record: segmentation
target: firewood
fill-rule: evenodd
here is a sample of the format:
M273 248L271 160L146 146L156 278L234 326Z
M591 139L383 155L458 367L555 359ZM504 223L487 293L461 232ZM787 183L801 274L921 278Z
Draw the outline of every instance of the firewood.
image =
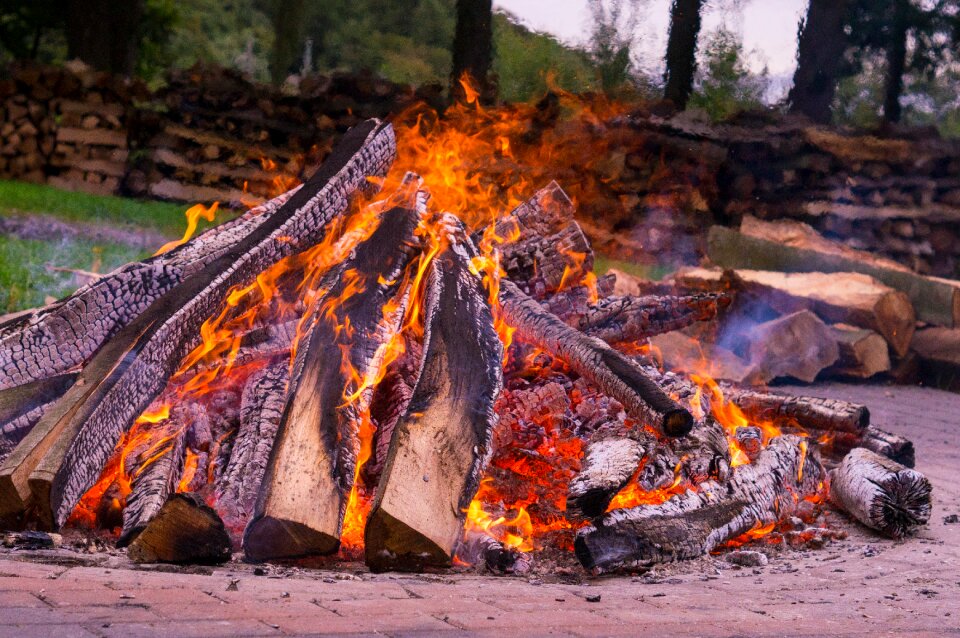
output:
M798 424L801 428L823 432L843 432L861 435L870 424L870 413L866 406L838 400L814 397L786 395L767 391L756 391L723 385L722 389L725 399L737 405L749 419L755 422L770 422L780 425Z
M760 269L793 272L854 272L870 276L897 290L907 294L915 310L917 318L928 323L950 327L960 327L960 283L921 276L864 251L853 251L836 243L810 239L812 230L796 232L796 226L786 226L784 231L770 231L757 222L745 224L740 233L718 226L711 228L708 240L708 255L714 263L726 268Z
M799 500L816 494L825 476L815 450L799 437L787 435L774 438L753 463L736 467L726 483L708 481L695 489L673 497L661 505L643 506L610 512L595 526L583 528L578 532L575 544L576 555L585 567L596 572L605 572L621 568L645 568L657 563L694 558L704 555L721 543L763 525L775 522L793 513Z
M744 452L748 459L753 463L762 451L762 431L759 427L753 426L738 426L735 431L735 439L740 450Z
M949 329L937 327L923 328L917 331L911 344L911 349L919 356L921 370L925 378L941 387L953 389L957 386L952 378L960 371L960 329Z
M697 421L690 433L685 437L670 440L668 444L679 458L682 475L690 484L697 485L712 480L722 483L726 481L730 471L731 458L725 430L709 413L709 404L705 408L708 414Z
M469 531L458 547L456 553L458 559L471 565L482 564L491 572L498 574L510 573L521 574L529 570L530 566L530 559L528 555L515 549L507 547L501 542L486 534L474 531Z
M854 448L865 448L909 468L915 467L915 449L912 441L900 435L893 434L871 424L858 434L845 433L841 432L829 437L826 449L832 459L841 460Z
M337 267L338 276L316 308L307 335L300 341L290 377L289 393L253 514L244 532L243 547L247 557L254 560L333 553L338 549L343 517L353 483L359 446L359 427L372 392L365 388L356 400L344 400L349 393L362 391L358 386L364 379L375 377L384 356L382 349L399 327L404 305L385 313L385 306L401 291L403 274L416 246L415 231L419 221L418 211L395 207L383 214L378 228L356 248L351 258Z
M612 499L628 482L637 471L646 453L646 448L639 441L626 437L605 437L590 441L586 446L580 473L571 481L567 496L567 515L576 518L594 518L603 514Z
M489 457L496 418L493 407L502 386L502 345L495 331L487 295L478 276L471 273L470 259L475 252L465 235L455 230L450 236L451 245L436 256L431 265L425 303L422 371L404 418L397 423L365 532L365 559L373 571L419 569L423 567L449 565L462 532L463 516L479 485L483 469ZM460 223L455 220L448 220L454 229Z
M506 322L517 330L516 336L542 349L563 361L575 371L624 405L630 416L655 428L667 436L684 436L693 427L693 419L689 411L679 405L645 375L635 363L600 340L586 335L568 326L518 289L511 281L502 281L499 299Z
M6 457L40 419L49 405L59 399L75 382L76 374L65 374L0 391L0 464Z
M713 319L721 309L729 305L730 296L721 294L703 294L701 295L674 296L609 297L600 301L578 319L578 326L581 331L611 344L637 341L644 338L681 329L694 323Z
M804 310L756 326L748 334L749 344L747 349L750 363L757 368L758 374L765 382L782 377L790 377L809 383L813 381L821 371L836 362L839 356L839 349L831 331L818 317L811 312Z
M556 182L552 182L535 194L532 198L498 221L495 227L496 235L508 241L500 245L501 263L508 277L533 296L538 297L557 290L564 281L564 275L568 269L579 270L581 275L592 271L593 261L593 252L574 216L575 210L573 203ZM480 242L480 233L473 236L476 243ZM579 265L573 262L579 258Z
M263 270L300 249L316 244L326 233L328 223L347 208L350 196L367 185L366 174L382 174L393 159L395 144L391 127L371 120L352 130L314 176L272 216L236 243L227 252L164 296L126 328L143 327L143 332L125 345L127 356L110 358L100 352L94 358L110 372L89 377L90 385L82 409L62 408L69 425L31 474L31 486L40 518L50 518L58 526L64 522L83 493L91 486L121 434L161 390L184 356L200 343L200 325L215 313L232 287L248 283Z
M907 352L916 322L914 311L908 296L887 286L868 276L857 273L784 273L766 271L738 270L731 274L734 287L743 290L781 312L790 313L809 309L830 323L847 323L876 331L886 339L896 353L901 356Z
M159 562L176 563L220 564L230 559L231 551L230 540L223 523L214 509L209 506L198 496L192 493L179 493L171 496L159 512L129 546L128 555L135 563L155 563Z
M932 486L924 475L864 448L854 448L844 459L840 466L830 473L830 501L864 524L892 538L901 538L929 520L932 508L931 499Z
M865 379L890 370L891 364L888 345L880 335L872 331L842 324L830 326L839 348L839 359L827 372L833 375Z
M240 426L234 439L228 463L222 475L216 483L216 496L218 509L222 512L228 527L242 526L246 524L253 512L257 496L272 450L286 400L290 366L288 357L278 357L250 376L242 393L240 407Z

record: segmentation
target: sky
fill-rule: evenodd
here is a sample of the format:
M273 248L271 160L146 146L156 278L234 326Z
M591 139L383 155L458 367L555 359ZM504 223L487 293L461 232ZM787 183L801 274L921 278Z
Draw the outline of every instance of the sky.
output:
M751 68L757 72L766 67L774 81L791 78L796 63L797 31L798 24L807 7L807 0L715 0L707 3L701 35L707 34L724 24L729 28L741 34ZM563 41L572 44L584 44L589 34L591 16L587 0L495 0L494 5L516 15L528 28L553 34ZM668 33L670 0L640 0L640 13L636 29L636 53L643 69L660 73Z

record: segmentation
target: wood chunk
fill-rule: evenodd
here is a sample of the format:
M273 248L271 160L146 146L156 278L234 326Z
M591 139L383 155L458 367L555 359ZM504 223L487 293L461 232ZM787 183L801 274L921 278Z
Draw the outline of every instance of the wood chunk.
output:
M740 450L744 452L748 459L752 462L756 460L762 450L762 431L759 427L753 426L738 426L735 431L735 439Z
M846 323L876 331L884 337L898 355L906 354L915 329L916 320L913 308L907 295L891 288L868 276L857 273L783 273L767 271L737 270L731 274L734 286L763 301L780 312L791 313L809 309L830 323Z
M596 337L611 344L633 342L656 335L682 329L697 322L708 321L716 317L718 312L730 303L729 295L707 294L676 296L610 297L601 300L578 319L577 326L583 332Z
M958 385L953 379L960 370L960 329L950 329L938 327L932 327L919 330L915 333L911 346L912 351L919 355L922 372L925 378L939 386L953 389Z
M773 439L753 463L736 467L726 483L707 481L696 489L673 497L661 505L645 506L613 511L604 516L598 524L578 531L574 551L584 567L595 572L606 572L622 568L646 568L653 564L700 557L723 542L736 537L758 526L773 523L794 513L797 500L816 494L825 474L815 451L800 437L785 435Z
M42 417L49 406L57 400L72 386L76 379L76 374L64 374L0 391L0 465Z
M515 549L504 546L501 542L486 534L475 531L469 531L459 546L456 553L458 559L471 565L482 564L491 572L497 574L521 574L527 572L530 568L530 556Z
M875 426L871 425L858 434L838 433L826 446L832 457L841 459L854 448L865 448L909 468L915 467L915 449L912 441L902 436L891 433Z
M231 551L230 539L222 522L214 509L208 506L198 495L191 493L180 493L172 495L154 518L129 546L128 555L135 563L185 563L220 564L230 559Z
M359 390L356 381L374 377L383 359L382 348L398 330L404 307L403 302L387 312L384 307L401 291L403 275L416 247L415 231L419 221L419 212L396 207L384 213L376 231L356 248L352 257L337 268L337 276L311 319L311 327L298 348L290 378L289 393L252 517L244 532L243 547L247 557L256 560L334 553L339 547L343 516L354 480L359 443L360 421L372 394L366 389L356 401L344 401L347 394Z
M788 227L784 233L768 231L756 223L748 223L740 233L720 226L711 227L708 238L708 255L714 263L726 268L741 268L797 272L821 272L825 273L848 272L862 273L908 295L918 319L932 324L950 327L960 327L960 283L921 276L864 251L849 253L850 249L834 243L827 249L820 239L812 241L806 238L808 231L804 230L794 234L794 227Z
M629 481L637 471L646 452L645 448L639 441L625 437L607 437L590 441L586 446L580 473L571 481L567 496L567 515L577 518L594 518L603 514L613 498Z
M759 325L750 331L748 351L750 364L757 368L759 376L766 382L783 377L793 378L809 383L813 381L822 370L835 363L839 356L839 348L829 328L812 312L804 310Z
M451 238L452 243L431 262L424 312L424 355L422 371L405 417L396 425L376 497L365 530L365 561L373 571L420 569L424 567L449 565L462 534L463 516L478 487L482 472L491 452L493 429L497 420L492 409L502 386L502 345L494 329L493 316L481 280L471 272L472 247L458 233Z
M932 508L931 501L932 486L922 474L864 448L854 448L844 459L840 466L830 473L830 501L865 525L892 538L901 538L929 520Z
M813 397L785 395L767 391L754 391L724 385L722 389L725 399L737 405L752 422L771 422L782 426L796 424L805 429L823 432L844 432L861 435L870 424L870 412L866 406L838 400Z
M832 375L864 379L889 371L891 367L888 344L880 335L873 331L842 324L830 326L839 348L839 359L827 372Z
M607 394L622 403L630 416L655 428L667 436L683 436L693 427L693 419L690 413L672 399L631 360L598 339L586 335L568 326L518 289L511 281L502 281L499 299L504 317L508 324L517 329L516 337L539 347L563 361L579 374L593 383Z
M65 521L82 495L94 482L121 434L159 393L184 356L200 342L200 326L216 312L233 286L247 284L265 269L299 250L317 244L325 235L330 221L347 209L351 195L369 186L366 176L384 173L394 158L395 141L391 127L372 119L351 130L310 180L273 215L233 245L229 251L162 298L137 321L150 318L155 321L137 340L123 364L112 369L108 378L101 377L91 395L93 409L72 424L77 434L46 458L31 479L36 495L49 491L49 502L37 501L40 517L51 517L58 526Z
M222 475L216 483L216 501L228 527L243 529L253 513L257 496L275 441L283 410L286 403L290 364L288 357L278 357L250 376L242 392L240 404L240 426L234 439L229 459Z

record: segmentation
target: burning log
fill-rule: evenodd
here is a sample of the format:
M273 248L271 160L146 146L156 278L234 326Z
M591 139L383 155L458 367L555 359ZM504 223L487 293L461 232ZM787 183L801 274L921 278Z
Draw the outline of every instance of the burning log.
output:
M633 342L656 335L682 329L697 322L713 319L721 309L730 304L730 295L705 293L694 295L677 296L609 297L600 301L578 319L578 326L581 331L611 344Z
M317 173L274 214L232 245L229 250L152 305L101 348L81 374L86 383L79 396L65 397L54 408L56 445L24 456L37 457L35 467L25 466L18 471L29 474L33 499L40 518L61 526L83 493L91 486L121 434L161 390L184 356L201 341L200 325L215 313L232 287L249 282L269 266L303 248L316 244L326 233L328 222L346 210L351 196L366 185L366 175L384 173L396 150L391 127L370 120L349 132Z
M736 428L735 433L735 438L738 446L752 463L762 451L762 431L759 427L753 426L741 426Z
M435 257L429 270L423 316L424 326L422 371L404 418L397 423L365 532L365 562L374 571L448 565L462 533L463 514L479 486L482 470L490 455L495 416L492 408L502 386L502 345L494 329L493 315L480 279L471 272L472 245L458 233L450 233L450 245Z
M690 412L674 401L632 361L600 340L586 335L568 326L518 289L511 281L502 281L499 299L506 322L516 328L518 337L533 344L567 363L572 369L609 395L622 403L630 416L655 428L667 436L677 437L687 434L694 424Z
M524 573L530 569L530 559L527 554L505 546L499 541L486 534L472 531L467 533L457 549L457 557L461 560L472 565L482 562L487 569L494 573Z
M586 568L600 572L623 568L644 568L659 563L693 558L704 555L723 542L792 514L799 499L816 495L824 477L824 471L815 452L799 437L787 435L774 438L753 463L736 467L728 482L707 481L694 490L675 496L662 504L613 511L603 517L596 526L579 530L575 543L576 556Z
M384 213L375 232L355 249L353 256L336 269L336 278L313 314L309 331L298 346L289 385L289 394L253 514L244 532L243 545L247 557L256 560L332 553L338 549L343 517L355 476L359 442L359 427L371 394L368 386L383 362L384 348L399 327L405 302L391 303L402 287L400 281L416 246L415 231L420 218L416 210L394 208Z
M567 512L569 517L593 519L603 514L613 498L627 484L637 471L646 453L646 448L641 442L628 437L609 437L593 440L586 446L580 473L571 481L567 496Z
M128 547L128 555L135 563L152 563L156 562L218 564L228 561L231 554L230 540L223 523L214 509L210 507L198 496L192 493L173 494L153 519Z
M932 486L922 474L864 448L854 448L844 459L840 466L830 473L830 500L865 525L892 538L900 538L909 533L916 527L927 522L931 514L931 498Z
M64 374L33 382L6 390L0 391L0 463L2 463L10 453L40 419L50 405L61 397L75 382L76 374Z
M794 396L736 388L724 385L722 389L726 399L736 404L752 422L773 422L782 425L796 424L805 429L826 432L842 432L860 435L865 431L870 422L870 413L866 406L838 400L803 396Z
M750 270L730 271L734 287L746 291L781 312L790 313L809 309L830 323L846 323L876 331L885 338L895 352L902 357L908 350L916 321L914 310L909 298L906 294L884 285L871 277L857 273L786 273Z
M250 376L244 388L240 404L240 423L225 470L216 485L217 505L224 514L228 524L245 523L253 512L257 496L275 441L286 399L289 379L289 361L287 356L273 360Z

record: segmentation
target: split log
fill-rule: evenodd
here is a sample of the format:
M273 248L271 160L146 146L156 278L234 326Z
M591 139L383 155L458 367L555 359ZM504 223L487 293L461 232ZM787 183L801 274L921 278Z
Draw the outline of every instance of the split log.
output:
M481 563L491 572L499 574L509 573L518 574L524 573L530 569L530 555L505 546L498 540L482 532L471 531L466 534L456 551L457 558L466 563L473 565Z
M613 437L608 436L595 440L590 440L585 449L580 473L571 481L567 496L567 517L593 519L603 514L613 498L623 488L637 472L646 453L646 448L641 442L627 437Z
M575 543L576 556L587 569L604 572L620 568L647 568L653 564L700 557L721 543L745 533L757 526L773 523L793 513L799 500L815 494L824 478L824 472L814 449L808 449L806 441L796 436L787 435L774 438L753 463L736 467L727 483L711 481L702 484L696 489L673 497L661 505L637 507L610 512L594 527L579 530Z
M633 342L656 335L682 329L697 322L708 321L716 317L718 312L730 303L730 296L723 294L708 294L677 296L609 297L600 301L578 319L577 326L581 331L611 344Z
M216 485L216 502L229 528L244 526L253 512L256 500L276 437L286 400L290 366L288 357L278 357L250 376L242 392L240 404L240 425L233 442L229 460Z
M928 323L949 327L960 327L960 285L956 282L936 279L922 276L863 251L836 250L837 243L828 249L819 242L813 243L803 237L806 233L800 233L796 239L788 239L785 235L760 232L758 224L746 224L739 232L718 226L711 227L708 238L708 254L712 262L726 268L743 268L792 272L859 273L869 276L897 290L907 294L915 309L917 318Z
M180 493L171 496L159 512L129 546L128 555L135 563L187 563L218 564L226 562L231 556L230 540L223 523L213 508L209 507L200 497L192 493Z
M562 283L569 284L593 270L593 252L588 241L575 219L575 206L556 182L552 182L523 204L497 222L495 228L496 235L507 241L499 245L501 256L500 262L508 277L523 288L529 294L538 298L558 290ZM478 233L474 238L475 243L480 244L481 237ZM574 272L563 281L568 269Z
M902 436L893 434L871 425L867 428L857 446L868 449L909 468L913 468L915 464L915 450L912 441Z
M308 332L299 345L290 378L288 395L253 514L244 532L243 547L247 558L258 560L333 553L339 548L343 517L354 481L359 444L359 426L370 400L370 390L359 386L367 379L375 378L384 357L383 348L398 330L406 301L387 306L401 292L403 275L417 246L414 234L420 219L418 211L396 207L384 213L376 230L354 250L353 256L336 268L336 278L313 314ZM347 399L353 392L361 392L357 398Z
M449 565L462 533L464 514L479 486L482 473L490 455L495 418L493 407L502 386L502 345L495 331L492 313L481 280L471 272L470 260L476 253L463 231L453 230L448 237L449 244L431 263L425 297L422 371L404 418L396 425L378 489L365 530L365 556L367 565L374 571L420 569L424 567ZM456 230L460 221L450 218L445 222Z
M756 391L724 385L722 389L725 399L737 405L752 422L771 422L781 426L798 425L803 429L827 432L842 432L861 435L870 424L870 413L866 406L838 400L813 397L784 395L771 392Z
M809 383L814 381L820 372L836 362L839 356L839 348L829 328L815 314L804 310L756 326L748 334L749 344L747 348L750 363L756 367L758 375L767 382L777 378L790 377Z
M65 374L32 382L25 385L0 391L0 464L39 421L49 406L63 395L75 382L76 374Z
M938 387L955 390L959 385L956 378L960 372L960 329L950 329L935 327L922 329L917 331L911 344L912 351L918 355L920 360L920 367L924 378Z
M579 374L590 381L607 394L622 403L630 416L653 427L667 436L684 436L693 427L693 419L689 411L672 399L631 360L598 339L587 336L562 322L521 291L511 281L502 281L499 299L506 323L517 329L516 336L542 349L563 361Z
M152 303L232 249L235 243L272 217L292 195L292 191L249 211L241 217L209 230L191 241L171 251L144 261L128 264L82 287L72 295L51 305L39 309L0 329L0 389L19 385L68 371L82 364L123 327L146 311Z
M909 298L906 294L889 287L866 275L855 273L785 273L751 270L738 270L730 273L734 287L744 291L783 313L792 313L802 310L810 310L831 323L846 323L876 331L884 337L896 353L901 356L908 351L916 321L914 310Z
M709 406L705 407L707 415L698 421L687 436L670 440L668 443L680 460L680 466L683 476L690 484L697 485L710 481L725 482L730 472L731 458L725 430L709 413Z
M234 286L248 283L266 268L297 251L316 244L325 236L329 222L348 208L350 196L368 185L366 175L383 175L395 154L395 140L390 126L371 120L351 130L313 177L277 211L218 258L163 297L120 332L129 331L123 339L113 338L96 354L80 376L88 381L80 402L58 402L57 419L65 422L58 426L57 444L39 454L45 454L29 472L32 496L40 518L62 525L83 493L92 485L120 435L162 389L185 355L199 344L201 324L214 314Z
M932 485L922 474L864 448L854 448L844 459L840 466L830 473L830 501L865 525L892 538L901 538L929 520L932 508L931 499Z
M839 359L827 372L833 375L865 379L890 370L891 364L888 345L880 335L872 331L842 324L830 326L839 348Z

